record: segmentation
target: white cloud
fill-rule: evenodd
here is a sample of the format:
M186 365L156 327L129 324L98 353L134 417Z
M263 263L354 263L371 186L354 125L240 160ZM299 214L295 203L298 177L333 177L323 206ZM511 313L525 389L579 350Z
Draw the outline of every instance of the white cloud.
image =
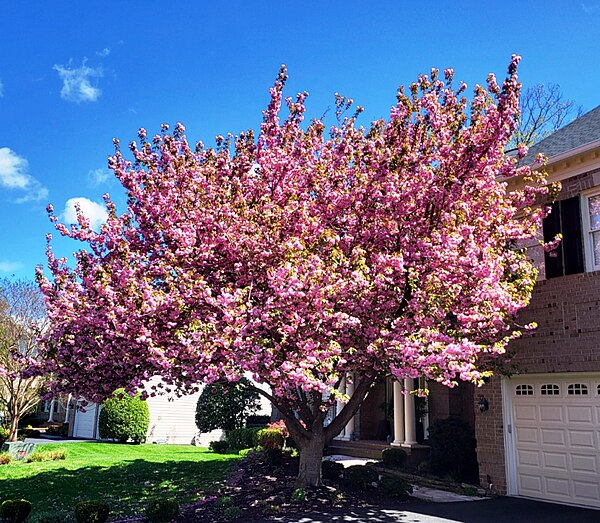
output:
M22 264L18 262L11 262L6 260L2 260L1 262L0 260L0 273L12 273L22 268Z
M60 65L54 65L53 69L56 70L63 83L61 91L61 97L66 100L78 103L87 101L92 102L97 100L101 96L101 91L98 87L91 85L90 78L100 78L104 75L101 66L95 68L87 67L85 58L80 67L74 67L70 61L66 66Z
M88 173L88 177L92 186L98 186L105 183L110 177L110 173L107 169L99 168L98 169L90 170Z
M108 216L105 206L84 197L77 197L67 200L64 211L61 215L61 219L68 224L77 223L77 207L79 207L80 211L90 222L91 228L97 230L106 220Z
M18 155L8 147L2 147L0 150L0 186L8 189L21 191L25 193L14 201L17 203L24 203L30 201L37 201L47 198L48 194L48 190L36 179L28 174L28 163L26 159Z
M596 4L588 4L582 3L581 6L582 10L587 14L591 14L597 11L600 5Z
M100 57L104 58L109 56L111 52L111 49L107 47L106 47L100 51L96 51L96 55Z

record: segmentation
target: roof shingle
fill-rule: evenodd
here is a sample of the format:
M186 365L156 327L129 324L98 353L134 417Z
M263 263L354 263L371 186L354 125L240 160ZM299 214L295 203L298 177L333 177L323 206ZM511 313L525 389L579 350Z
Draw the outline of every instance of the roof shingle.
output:
M568 151L575 149L598 140L600 140L600 105L550 135L536 144L529 148L528 154L522 161L523 164L531 164L535 162L535 158L538 154L543 152L548 159L550 159Z

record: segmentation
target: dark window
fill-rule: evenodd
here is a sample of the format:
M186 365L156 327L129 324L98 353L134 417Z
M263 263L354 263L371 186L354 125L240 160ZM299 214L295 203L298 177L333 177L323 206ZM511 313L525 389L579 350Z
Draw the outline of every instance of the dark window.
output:
M547 278L584 272L584 260L582 238L580 205L578 196L553 203L551 215L544 219L543 226L544 242L551 242L557 234L562 233L563 238L558 247L552 253L545 253L545 266Z
M552 384L543 384L541 387L541 395L559 395L560 393L560 389L558 385Z
M588 395L588 389L587 385L583 384L576 383L568 386L568 395Z
M523 396L529 396L534 394L534 389L532 385L526 384L516 385L516 395Z

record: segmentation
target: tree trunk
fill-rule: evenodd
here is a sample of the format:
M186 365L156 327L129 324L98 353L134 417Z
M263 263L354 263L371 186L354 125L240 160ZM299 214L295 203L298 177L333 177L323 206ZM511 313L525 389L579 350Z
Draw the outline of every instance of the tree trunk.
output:
M300 447L300 454L299 473L296 482L296 487L301 488L308 486L316 486L321 485L321 470L325 441L324 435L322 433L318 434L314 434L311 439L303 443Z
M7 441L12 442L18 441L17 440L18 423L20 418L16 416L13 416L11 422L10 429Z

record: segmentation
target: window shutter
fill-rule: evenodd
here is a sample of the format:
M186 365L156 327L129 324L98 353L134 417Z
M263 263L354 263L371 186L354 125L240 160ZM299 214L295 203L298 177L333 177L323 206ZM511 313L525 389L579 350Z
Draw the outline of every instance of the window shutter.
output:
M577 196L560 201L561 211L561 220L563 236L563 242L564 274L566 275L584 272L584 259L582 237L581 217L580 206L580 198Z
M544 242L551 242L557 234L561 232L560 208L559 202L554 202L552 205L552 209L550 215L543 220L543 232ZM563 264L562 260L563 242L561 242L556 249L550 253L545 252L545 266L546 278L551 278L563 275Z

